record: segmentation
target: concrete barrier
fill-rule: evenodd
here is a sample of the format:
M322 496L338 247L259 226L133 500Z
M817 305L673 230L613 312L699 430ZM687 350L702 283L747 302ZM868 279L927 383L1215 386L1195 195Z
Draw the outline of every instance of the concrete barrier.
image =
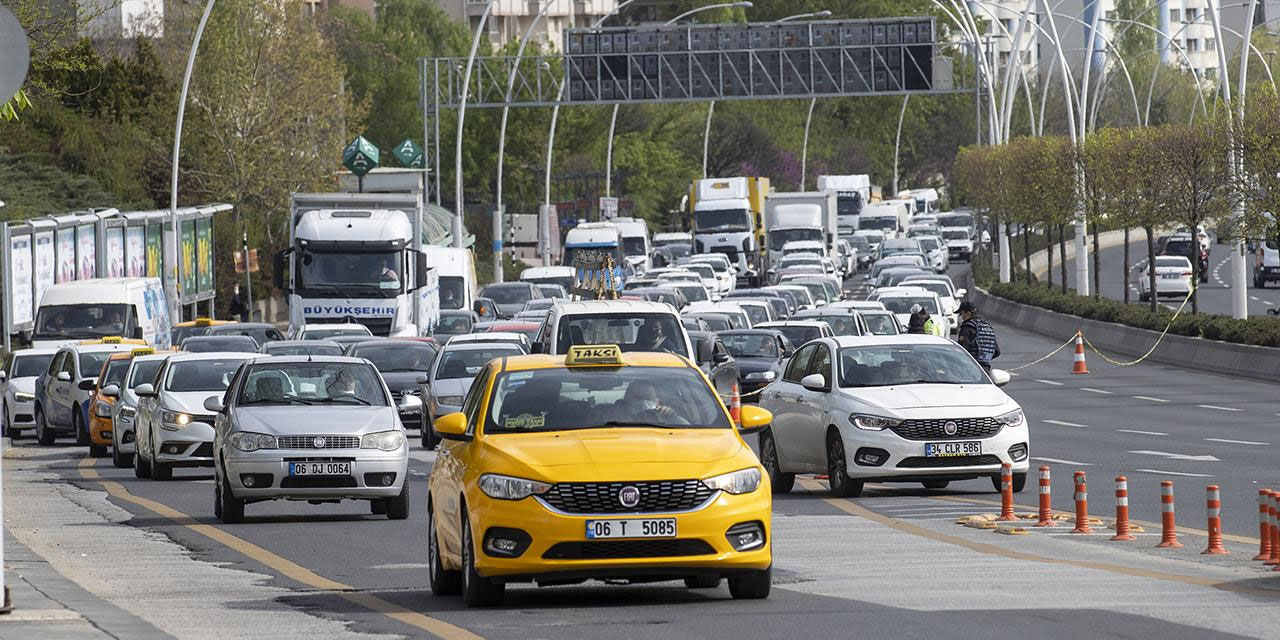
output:
M1065 341L1080 330L1093 345L1113 359L1130 360L1140 357L1150 349L1160 337L1159 332L1073 316L1015 302L995 296L984 290L977 288L970 277L968 299L978 306L983 316L994 323L1005 324L1056 340ZM1149 357L1148 361L1189 369L1271 382L1280 379L1280 348L1237 344L1201 338L1167 334Z

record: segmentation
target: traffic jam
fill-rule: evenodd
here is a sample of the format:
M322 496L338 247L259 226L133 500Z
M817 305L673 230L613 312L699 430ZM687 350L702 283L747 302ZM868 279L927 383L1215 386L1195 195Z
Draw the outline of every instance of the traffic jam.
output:
M516 279L480 286L470 250L414 243L420 224L388 195L335 207L319 194L295 194L290 248L277 259L277 287L288 293L288 324L166 315L159 278L125 277L51 284L40 296L28 347L10 351L0 370L3 427L16 446L75 445L142 480L181 482L212 473L208 514L223 525L253 526L289 500L296 504L350 504L395 521L425 512L425 570L433 595L459 596L467 606L499 606L509 584L682 582L688 589L726 588L733 599L767 599L774 581L773 498L817 477L834 497L858 497L867 483L908 483L934 490L977 478L1000 492L1003 472L1021 493L1029 470L1030 440L1024 411L1002 388L1011 376L991 365L999 343L948 273L953 262L969 262L984 244L979 220L969 211L941 211L937 191L923 188L883 199L864 176L821 176L817 192L774 193L765 177L695 180L689 205L692 232L655 232L639 217L580 223L566 233L559 265L529 266ZM426 479L410 474L411 460L425 454L432 465ZM277 529L306 526L292 519Z

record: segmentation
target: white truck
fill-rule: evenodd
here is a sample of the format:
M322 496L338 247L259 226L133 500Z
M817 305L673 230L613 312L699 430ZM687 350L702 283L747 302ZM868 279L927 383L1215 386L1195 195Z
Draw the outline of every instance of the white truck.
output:
M837 195L831 191L811 192L784 192L770 194L765 201L765 226L768 264L773 265L782 257L784 246L791 242L802 241L820 241L825 248L823 255L829 258L833 255L837 238Z
M643 273L652 267L651 253L652 249L649 230L645 219L632 217L616 217L610 221L619 229L622 242L622 251L624 258L637 273Z
M763 203L771 188L768 177L731 177L697 180L692 183L689 203L694 233L694 253L724 253L738 267L738 283L753 287L758 286L762 270L760 250L764 240Z
M432 268L424 241L424 213L421 193L296 193L292 195L289 247L275 256L275 284L288 294L291 333L311 323L359 322L377 336L429 336L440 319L440 270Z
M879 231L884 234L884 238L895 238L905 231L909 223L910 211L902 202L887 201L885 202L868 204L863 208L859 223L859 229Z
M628 276L634 271L623 257L622 246L622 234L613 222L590 222L578 225L567 232L564 242L564 253L560 264L573 267L577 275L572 293L583 295L580 290L606 288L621 291ZM580 265L584 263L599 265L604 257L608 257L613 266L607 273L597 268L584 270Z
M871 200L871 189L870 176L866 174L855 174L851 175L819 175L817 183L818 191L835 192L838 233L842 236L849 236L859 228L859 217L863 209Z

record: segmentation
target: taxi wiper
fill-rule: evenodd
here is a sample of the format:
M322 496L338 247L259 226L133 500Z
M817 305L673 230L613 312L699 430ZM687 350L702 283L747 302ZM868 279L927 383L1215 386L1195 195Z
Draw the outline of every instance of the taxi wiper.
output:
M577 427L574 429L609 428L627 427L648 428L656 428L671 429L684 428L680 426L638 421L611 421L596 425Z

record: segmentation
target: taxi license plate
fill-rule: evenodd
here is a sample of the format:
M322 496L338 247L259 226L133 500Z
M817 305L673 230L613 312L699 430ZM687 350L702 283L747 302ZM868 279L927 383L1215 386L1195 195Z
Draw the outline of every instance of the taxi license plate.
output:
M673 538L677 536L676 518L663 518L661 519L627 519L605 520L586 520L585 525L585 539L632 538Z
M351 475L351 462L291 462L289 465L289 476L336 476Z
M925 457L943 457L976 456L982 453L981 441L967 441L961 442L929 443L925 445Z

